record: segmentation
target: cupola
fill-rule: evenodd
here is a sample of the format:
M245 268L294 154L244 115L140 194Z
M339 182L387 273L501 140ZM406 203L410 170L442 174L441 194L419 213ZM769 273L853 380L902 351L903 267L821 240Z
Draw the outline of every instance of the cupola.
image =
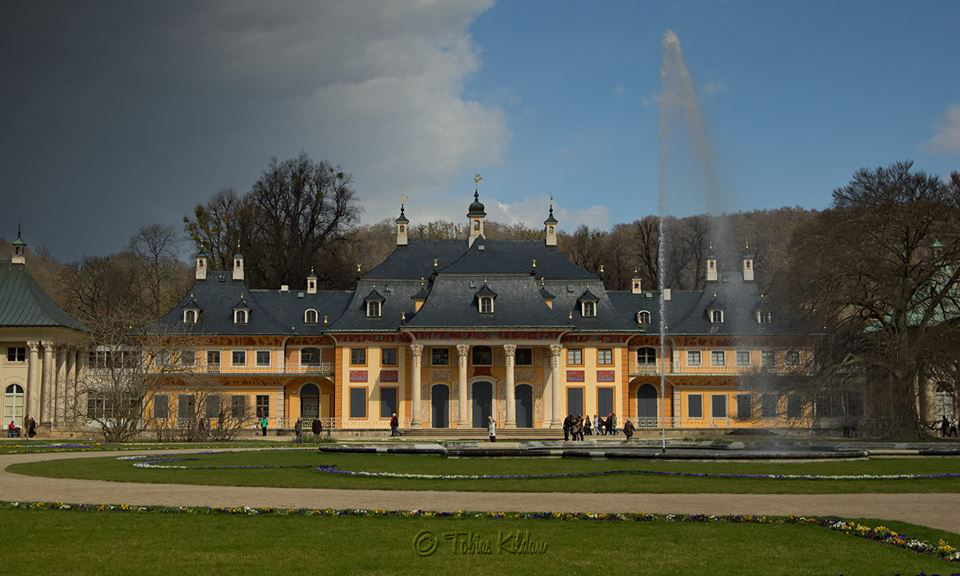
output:
M474 201L470 204L467 215L470 227L468 241L468 245L472 246L476 239L484 235L484 226L486 214L484 204L479 201L478 186L482 178L479 174L474 176L475 189L474 196Z
M200 249L196 256L195 280L206 280L209 263L209 258L202 245L201 245Z
M244 258L240 251L240 246L238 241L237 251L233 257L233 273L232 277L234 280L244 281Z
M706 274L705 278L707 282L714 282L718 281L719 272L718 271L718 261L711 244L706 261Z
M631 282L631 293L635 295L642 293L642 281L637 268L634 268L632 277Z
M554 217L553 203L551 198L549 209L549 214L547 218L544 222L545 228L545 245L554 247L557 246L557 230L558 220Z
M742 277L744 282L754 282L754 257L749 247L749 244L746 244L744 253L742 257Z
M312 267L310 273L307 277L307 294L317 294L317 284L318 278L314 271Z
M18 234L16 239L11 244L13 248L13 253L11 259L11 263L15 265L25 265L25 249L27 245L22 239L20 225L18 225Z
M404 246L408 245L408 231L409 221L406 217L404 211L404 204L402 203L399 217L395 220L396 228L396 246Z

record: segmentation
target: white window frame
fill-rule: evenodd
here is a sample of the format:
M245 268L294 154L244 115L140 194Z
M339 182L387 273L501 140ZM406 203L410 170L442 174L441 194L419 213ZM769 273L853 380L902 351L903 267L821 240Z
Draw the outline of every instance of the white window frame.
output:
M724 311L717 309L710 310L710 314L709 318L711 323L716 324L720 324L724 323ZM717 316L719 316L719 320L717 320Z
M752 364L752 356L749 350L736 350L736 367L750 367ZM746 354L746 362L741 362L741 356Z
M687 350L687 360L686 365L690 367L702 367L702 351L698 350ZM693 362L694 354L696 357L696 362Z
M319 321L319 312L315 309L307 309L304 313L304 324L317 324ZM311 314L313 315L313 319L310 318Z
M593 318L597 316L597 309L596 302L588 302L584 301L586 302L581 302L581 313L583 317Z
M272 355L270 350L257 350L255 353L255 363L257 367L267 367L271 366L272 362L271 357ZM264 364L260 363L260 354L264 352L267 354L267 362Z
M248 324L249 320L249 311L245 310L234 310L234 320L235 324Z
M651 313L646 310L642 310L637 313L637 323L640 325L649 325L651 322Z
M490 314L494 313L494 298L489 296L483 296L478 299L478 311L482 314Z
M183 322L187 324L196 324L198 320L199 316L199 312L194 309L188 309L184 310L183 317Z
M725 351L721 350L711 350L711 366L716 367L726 367L726 355ZM716 362L718 354L721 360L718 364L717 360Z
M236 367L245 367L247 364L246 360L247 360L246 350L232 350L230 355L231 361L231 366ZM243 363L236 363L236 354L243 354Z
M371 300L366 303L367 305L366 314L368 318L382 318L382 306L381 302Z
M768 311L760 311L758 310L756 314L757 322L759 324L770 324L772 321L772 312Z

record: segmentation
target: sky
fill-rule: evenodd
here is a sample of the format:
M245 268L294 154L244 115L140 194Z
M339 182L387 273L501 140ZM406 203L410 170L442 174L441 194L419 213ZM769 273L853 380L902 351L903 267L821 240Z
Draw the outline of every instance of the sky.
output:
M0 5L0 237L13 238L22 221L24 239L64 260L116 252L143 225L158 223L182 227L182 218L224 187L246 192L273 156L284 160L302 152L340 165L353 176L366 224L396 216L402 196L413 224L434 219L464 220L477 171L483 176L479 191L491 220L541 226L551 195L563 229L584 224L602 228L658 212L658 102L662 36L670 28L679 36L716 159L722 209L732 211L794 206L823 209L857 169L911 159L919 169L945 176L960 165L960 2L675 0L661 1L461 0L242 1L4 1ZM671 206L678 215L705 211L696 189Z

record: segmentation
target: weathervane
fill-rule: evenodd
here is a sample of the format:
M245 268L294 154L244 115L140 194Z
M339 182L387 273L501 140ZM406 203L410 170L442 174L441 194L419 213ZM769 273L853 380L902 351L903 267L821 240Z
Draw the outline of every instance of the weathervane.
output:
M475 173L473 180L476 188L482 180L483 179L481 175L479 173Z

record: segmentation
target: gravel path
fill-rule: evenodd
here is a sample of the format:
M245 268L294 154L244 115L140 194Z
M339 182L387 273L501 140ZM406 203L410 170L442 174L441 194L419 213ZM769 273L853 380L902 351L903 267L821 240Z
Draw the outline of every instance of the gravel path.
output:
M484 511L620 512L795 515L832 515L849 518L864 517L903 521L960 533L960 493L933 494L685 494L563 493L529 493L313 489L134 483L35 477L10 473L5 469L11 464L34 461L144 454L186 453L175 451L104 452L0 455L0 499L8 501L45 501L94 504L127 504L136 505L323 508L365 508L369 509L454 511L461 510Z

